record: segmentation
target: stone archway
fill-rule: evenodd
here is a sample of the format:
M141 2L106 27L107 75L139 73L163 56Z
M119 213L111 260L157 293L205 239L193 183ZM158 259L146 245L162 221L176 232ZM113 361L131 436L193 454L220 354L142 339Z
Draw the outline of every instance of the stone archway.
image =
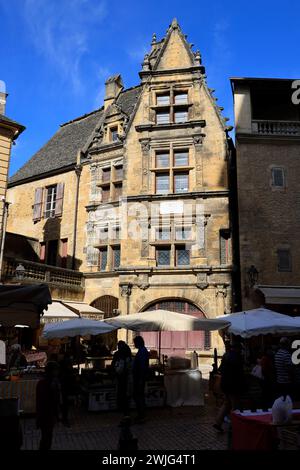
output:
M206 350L210 349L210 332L199 331L181 332L166 331L161 333L161 350L162 354L170 355L185 356L187 351L200 350ZM204 313L194 304L188 300L180 298L169 298L165 299L160 299L150 303L145 306L141 311L156 310L161 309L173 311L180 313L192 315L198 317L205 317ZM158 332L141 332L142 336L144 337L147 348L158 350Z

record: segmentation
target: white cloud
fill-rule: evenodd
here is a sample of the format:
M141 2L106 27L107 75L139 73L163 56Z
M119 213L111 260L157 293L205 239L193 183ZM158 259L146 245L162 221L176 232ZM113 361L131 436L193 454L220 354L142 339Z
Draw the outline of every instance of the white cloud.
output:
M82 86L80 69L83 57L88 53L89 32L92 27L102 22L106 15L106 4L105 0L26 0L23 4L23 12L30 36L31 41L40 55L44 57L51 65L55 67L64 79L70 82L74 91L79 92Z

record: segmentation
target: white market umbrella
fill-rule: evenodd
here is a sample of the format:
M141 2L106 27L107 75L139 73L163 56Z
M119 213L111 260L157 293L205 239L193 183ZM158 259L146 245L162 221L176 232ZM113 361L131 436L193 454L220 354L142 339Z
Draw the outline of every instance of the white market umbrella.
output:
M229 325L229 321L218 319L212 319L198 318L191 315L165 310L154 310L152 311L147 311L105 319L104 322L119 328L124 328L137 331L196 331L200 330L207 331L218 330L224 328Z
M227 331L232 334L247 338L254 336L270 334L291 334L300 333L300 320L265 308L258 308L251 310L238 312L226 315L217 318L230 322L230 325Z
M191 315L165 310L153 310L126 315L105 319L104 322L119 328L124 328L136 331L200 331L198 330L207 331L218 330L226 327L229 325L229 321L218 319L212 319L198 318ZM160 358L161 340L161 336L159 333L159 356Z
M118 328L112 325L107 324L102 321L92 320L87 319L83 318L76 318L78 319L67 320L62 322L51 324L46 324L43 331L42 336L46 339L60 338L67 337L83 336L88 335L96 335L108 333Z

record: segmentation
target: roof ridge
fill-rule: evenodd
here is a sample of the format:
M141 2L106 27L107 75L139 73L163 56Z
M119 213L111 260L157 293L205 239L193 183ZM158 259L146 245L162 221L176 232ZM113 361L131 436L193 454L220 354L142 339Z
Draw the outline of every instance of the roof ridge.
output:
M63 127L69 124L71 124L75 122L85 118L89 116L97 113L101 111L103 111L104 107L103 105L102 107L98 109L85 114L71 120L61 124L60 123L60 127Z

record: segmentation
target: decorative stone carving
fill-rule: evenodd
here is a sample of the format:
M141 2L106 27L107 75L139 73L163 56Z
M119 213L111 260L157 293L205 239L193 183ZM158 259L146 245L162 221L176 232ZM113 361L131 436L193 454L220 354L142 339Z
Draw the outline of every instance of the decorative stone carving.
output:
M227 291L226 287L218 286L216 290L216 293L215 294L217 298L220 296L221 296L225 299L227 296Z
M148 274L140 274L138 277L137 285L140 289L145 290L148 288L149 288L149 278Z
M140 141L142 150L142 152L144 155L149 153L150 149L150 139L144 139Z
M145 71L150 71L150 63L149 56L147 53L144 58L144 60L142 64L142 70Z
M202 290L206 289L209 285L207 281L207 274L205 273L198 273L197 276L196 286Z
M193 138L193 142L195 146L199 146L203 144L203 135L195 135Z

